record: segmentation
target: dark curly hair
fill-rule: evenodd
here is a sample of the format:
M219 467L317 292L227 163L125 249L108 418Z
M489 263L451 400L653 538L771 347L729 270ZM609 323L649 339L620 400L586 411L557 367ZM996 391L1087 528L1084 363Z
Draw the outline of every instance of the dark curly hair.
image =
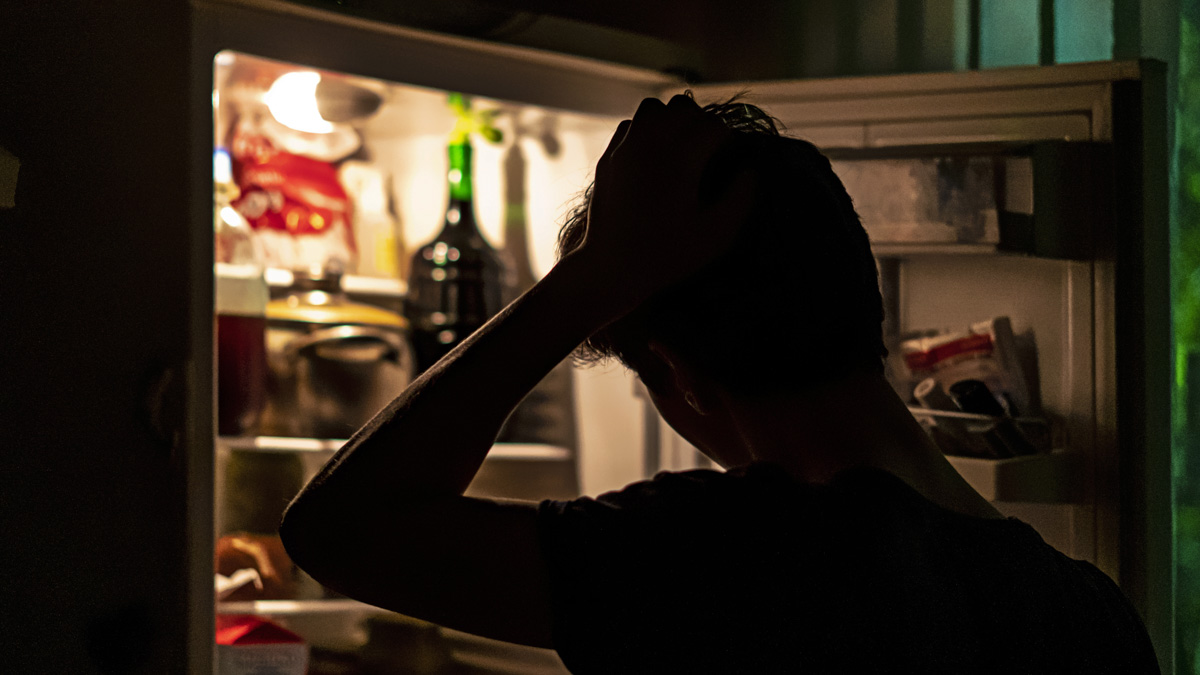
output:
M591 336L575 352L576 361L590 364L614 357L636 371L652 390L663 366L648 353L647 345L654 339L701 367L729 390L744 393L782 392L857 372L882 373L886 351L881 334L883 311L876 267L867 236L850 198L826 157L811 143L781 135L781 124L761 109L738 98L702 107L737 133L735 161L746 162L755 177L755 204L749 221L730 250L692 278L662 292L631 313ZM565 220L557 241L559 259L579 247L585 235L592 190L590 185Z

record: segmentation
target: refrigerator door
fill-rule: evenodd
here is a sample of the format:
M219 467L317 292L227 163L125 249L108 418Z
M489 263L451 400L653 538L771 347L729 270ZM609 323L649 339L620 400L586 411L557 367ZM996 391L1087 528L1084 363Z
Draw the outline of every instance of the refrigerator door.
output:
M198 362L210 346L212 261L192 258L212 237L210 222L191 218L187 155L190 135L188 88L188 10L185 3L138 1L116 4L49 2L36 9L6 3L0 10L0 38L4 73L0 80L0 147L15 158L16 195L12 205L0 205L0 266L4 280L0 390L4 467L0 474L0 527L6 542L0 560L0 644L5 672L201 672L211 649L211 615L191 621L188 596L212 587L211 573L198 588L189 586L209 552L190 560L193 541L187 523L211 512L210 492L191 492L198 424L212 423L210 371Z

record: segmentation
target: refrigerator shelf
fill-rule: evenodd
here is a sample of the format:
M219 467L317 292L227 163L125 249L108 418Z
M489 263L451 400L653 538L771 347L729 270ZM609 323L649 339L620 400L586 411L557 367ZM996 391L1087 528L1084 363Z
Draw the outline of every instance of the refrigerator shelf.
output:
M340 598L337 599L287 600L270 600L219 602L216 609L218 614L250 614L266 616L286 616L358 613L381 613L385 610L352 599Z
M230 450L293 453L322 453L333 454L345 443L346 439L330 439L262 436L251 436L247 437L219 437L218 444ZM488 453L488 459L511 460L569 461L572 453L568 448L544 444L496 443Z
M349 599L318 599L314 600L272 600L217 603L216 613L225 615L248 614L272 618L305 637L313 645L345 653L361 653L368 630L366 623L374 617L382 617L385 625L407 625L410 631L415 629L427 639L440 641L449 653L452 672L511 674L568 675L556 653L551 650L524 646L477 636L402 616L368 604Z
M395 298L403 298L406 292L406 283L400 279L354 275L344 275L341 281L343 290L348 294ZM268 268L265 272L265 277L268 285L274 288L285 289L291 287L293 280L293 274L291 270L276 268Z
M1070 454L1062 449L1051 452L1003 459L989 459L947 456L950 463L973 488L989 501L1045 503L1068 503L1076 501L1070 487L1069 476Z

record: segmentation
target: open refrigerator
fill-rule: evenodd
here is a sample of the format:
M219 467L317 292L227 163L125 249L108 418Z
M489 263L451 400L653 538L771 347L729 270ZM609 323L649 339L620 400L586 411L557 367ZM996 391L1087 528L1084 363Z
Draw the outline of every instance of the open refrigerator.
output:
M506 246L503 159L514 142L524 147L528 198L524 248L535 277L551 268L557 227L615 128L646 96L665 97L690 88L701 103L741 93L831 156L872 235L887 312L884 331L894 355L906 340L1008 317L1016 360L1033 404L1018 415L1046 432L1037 453L1004 459L952 458L959 471L1003 512L1026 520L1060 551L1093 562L1120 583L1146 621L1165 669L1169 673L1173 624L1169 431L1168 322L1158 320L1167 304L1164 72L1157 62L1098 63L957 73L691 85L672 75L564 55L434 34L281 0L195 0L171 34L188 38L166 51L186 53L186 134L170 139L171 193L186 195L187 214L164 230L143 215L125 237L160 247L128 248L131 263L150 261L161 274L157 289L134 277L121 288L139 290L152 305L168 295L182 313L182 339L143 330L169 347L115 361L145 383L145 404L133 409L100 397L115 419L130 418L149 431L142 459L105 458L104 470L138 477L163 510L133 509L134 491L106 497L114 517L129 532L156 538L166 552L143 565L158 593L146 598L148 616L162 619L154 658L166 671L211 672L216 658L212 629L219 615L259 616L296 631L312 646L313 672L352 672L357 659L433 672L562 672L553 652L523 649L409 622L316 589L291 599L214 601L213 549L224 533L227 465L232 452L298 458L309 473L336 449L340 438L225 436L216 433L212 152L222 141L222 106L243 105L226 79L235 67L274 74L309 72L352 83L380 97L378 112L354 124L373 167L385 180L395 228L364 233L343 287L357 302L400 309L405 289L387 246L412 251L434 234L445 208L445 136L454 122L445 102L448 91L469 95L477 107L497 110L502 143L475 142L476 210L484 236L500 249ZM531 499L601 493L664 470L706 466L706 462L661 421L628 373L616 366L573 371L575 431L570 442L498 445L484 468L494 479L482 493ZM145 586L124 562L99 564L79 572L84 585L112 577L123 594ZM112 538L88 559L124 561L125 539ZM82 470L74 485L87 496L101 489ZM287 273L273 271L272 294L286 291ZM897 387L910 394L915 378L896 376Z
M789 133L813 141L831 156L871 234L884 292L893 382L908 400L919 377L905 371L904 346L939 333L988 334L979 324L1007 318L1007 345L989 344L1023 381L1014 416L1039 447L1010 457L952 456L951 461L975 488L1007 514L1029 521L1048 542L1074 557L1091 560L1121 581L1154 625L1156 607L1148 605L1158 572L1142 559L1154 559L1153 542L1131 532L1130 502L1141 482L1120 480L1134 454L1152 458L1149 448L1122 447L1118 426L1119 399L1112 387L1118 375L1116 238L1121 224L1114 193L1119 192L1114 143L1124 124L1120 98L1147 76L1143 64L1100 64L984 73L691 87L701 103L741 94L779 118ZM475 143L476 210L486 238L506 246L503 153L513 143L525 144L529 252L535 277L552 267L556 230L615 127L643 95L670 96L684 85L651 74L611 69L608 74L633 80L630 90L596 105L546 92L528 77L519 89L499 67L480 72L485 82L462 82L454 71L389 69L382 78L357 76L360 86L374 88L384 103L357 127L374 165L390 178L400 242L379 239L374 245L411 251L433 236L445 204L443 144L455 121L445 103L447 88L472 93L476 106L494 110L507 141ZM709 466L708 462L661 421L628 373L616 367L575 372L577 443L554 447L497 445L482 473L508 463L506 481L483 493L516 498L560 497L615 489L661 470ZM320 599L218 603L218 612L253 612L306 630L315 648L379 650L363 631L372 610L351 601ZM554 657L443 632L449 663L511 672L554 671ZM357 233L361 273L344 278L350 295L385 303L404 294L401 280L372 275L370 233ZM313 64L280 63L225 49L214 57L217 99L232 88L219 86L229 71L309 72ZM337 440L226 439L243 449L303 452L309 474L332 452ZM528 68L575 69L581 83L602 66L548 55L511 53ZM926 412L914 402L914 414L924 421L987 422L963 413ZM481 45L444 45L460 57L485 55ZM322 77L355 81L356 72L324 71ZM557 482L546 475L546 463L567 467ZM1122 550L1122 543L1146 547L1136 554Z
M1164 500L1166 447L1151 444L1162 421L1134 389L1145 382L1154 333L1131 326L1139 304L1163 293L1144 276L1164 223L1147 219L1142 162L1154 161L1151 114L1161 72L1151 63L1101 63L985 72L816 81L735 83L689 87L702 103L741 94L782 121L789 134L808 139L830 154L871 234L884 293L893 382L909 400L918 376L905 372L902 346L909 340L1005 317L1011 328L1007 357L1025 385L1017 420L1040 428L1038 452L1006 458L952 457L951 461L975 488L1005 513L1030 522L1048 542L1072 556L1092 561L1118 580L1141 610L1160 645L1169 620L1169 541ZM343 282L352 297L393 307L405 294L400 274L380 275L379 246L411 252L434 235L446 203L444 143L455 121L446 105L447 91L469 94L477 107L493 110L505 140L475 143L476 208L482 233L499 248L506 247L503 153L519 142L526 158L526 251L535 277L551 268L556 230L615 127L646 96L666 97L685 89L684 83L663 75L562 56L424 34L280 3L199 6L220 51L200 51L213 70L219 141L221 97L234 95L225 78L231 71L314 72L375 91L382 101L377 112L355 124L371 164L388 178L395 219L394 241L358 231L358 267ZM659 420L630 375L617 366L574 372L575 442L556 446L499 444L482 471L504 474L482 494L532 499L604 492L664 470L707 466L707 462ZM258 614L296 629L319 654L388 652L398 667L432 657L443 666L501 672L556 672L554 655L435 630L431 634L378 617L369 606L318 596L304 599L217 603L216 612ZM227 450L301 453L309 474L337 447L337 439L240 439L217 441L217 504ZM322 48L295 49L310 42L320 31ZM937 421L913 401L918 419ZM287 286L286 273L274 271L277 286Z

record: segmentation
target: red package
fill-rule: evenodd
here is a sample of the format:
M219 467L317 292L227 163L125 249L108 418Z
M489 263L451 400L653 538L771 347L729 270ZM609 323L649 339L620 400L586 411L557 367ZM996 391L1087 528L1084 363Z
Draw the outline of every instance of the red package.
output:
M267 266L293 269L308 268L314 265L340 264L343 269L351 268L356 252L351 223L351 202L339 179L337 167L334 163L281 150L266 135L238 130L231 145L233 175L241 195L232 204L261 236Z
M221 675L305 675L308 663L308 646L300 636L280 626L260 617L251 615L218 615L216 630L217 658L217 672Z

